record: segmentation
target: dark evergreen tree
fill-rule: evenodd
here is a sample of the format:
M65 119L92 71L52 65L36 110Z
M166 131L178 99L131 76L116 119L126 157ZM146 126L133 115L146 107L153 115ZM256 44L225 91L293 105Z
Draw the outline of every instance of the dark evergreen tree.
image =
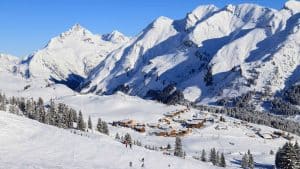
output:
M294 150L296 154L296 166L300 168L300 148L298 142L296 141L294 145Z
M130 134L128 133L126 133L124 137L124 141L128 142L126 143L128 144L132 144L132 139Z
M119 141L120 139L119 133L116 133L115 138L115 139Z
M183 157L184 156L182 147L182 143L180 137L176 137L175 141L175 145L174 156Z
M88 128L92 130L92 124L91 117L89 115L88 122Z
M217 156L215 148L212 148L210 152L210 159L209 157L210 163L211 161L214 166L215 164L216 166L217 162L216 156Z
M220 161L219 166L222 167L226 167L226 163L225 158L223 153L221 153Z
M105 135L109 135L109 131L107 123L104 121L102 121L102 133L107 134Z
M46 121L46 112L44 106L44 102L42 98L40 97L38 100L37 105L37 109L38 117L37 115L38 119L37 120L43 123L47 122Z
M206 157L206 153L204 149L203 149L201 153L201 161L206 162L207 161Z
M77 129L83 131L85 131L86 127L85 123L83 119L82 113L80 110L79 112L77 124Z
M300 168L297 163L297 154L295 150L293 145L291 143L287 143L281 148L280 148L276 154L275 164L278 169L298 169Z
M250 151L249 149L247 154L248 156L248 167L249 169L253 169L254 167L254 161L253 156Z
M167 145L167 149L169 150L173 147L170 146L172 145L168 143Z
M216 160L215 165L219 165L220 161L220 156L218 151L217 150L216 156Z
M206 86L209 86L213 84L213 81L212 70L210 66L207 71L207 72L204 77L204 81L206 82Z
M247 154L244 154L243 158L242 156L241 167L244 169L248 169L249 163L249 158Z
M102 122L101 118L98 118L97 127L96 125L97 131L98 131L102 133L103 129L102 131L103 128L102 126Z

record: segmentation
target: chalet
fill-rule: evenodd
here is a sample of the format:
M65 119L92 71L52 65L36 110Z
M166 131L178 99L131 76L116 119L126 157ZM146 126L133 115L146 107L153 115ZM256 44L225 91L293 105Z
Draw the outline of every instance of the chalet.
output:
M145 131L145 126L135 126L132 128L136 131L141 132L145 132L146 130Z
M217 130L227 130L229 128L225 125L218 125L214 128Z
M185 127L190 128L200 128L204 126L204 120L187 120L184 124Z
M173 117L180 114L188 111L190 109L184 109L182 110L171 112L164 113L164 116L169 117Z
M162 130L167 130L171 128L170 126L161 124L157 126L159 127L158 128Z
M202 116L197 116L199 117L193 117L193 120L197 121L201 120L199 121L204 121L205 122L206 121L206 117Z
M170 120L167 118L162 118L157 121L162 122L169 124L170 124Z
M177 135L178 136L183 136L192 132L191 128L182 128L178 130Z
M151 128L157 128L159 125L160 124L154 123L148 123L147 126Z
M163 114L165 115L163 116L169 117L173 117L179 114L180 113L174 112L168 112Z
M172 118L172 119L174 122L183 123L185 122L185 120L181 118L179 116L177 117Z
M213 117L210 117L206 118L206 121L208 121L213 123L214 122L214 118Z
M256 132L260 132L262 130L260 128L256 127L252 127L252 131Z
M159 129L154 131L150 134L153 134L157 136L167 136L168 135L168 131L166 130L161 130Z
M265 139L273 139L273 137L271 133L264 133L258 132L257 134L261 137Z
M176 137L177 135L177 131L174 129L171 129L167 130L167 136L172 137Z
M255 136L255 134L253 133L246 133L247 136L250 137L254 138Z
M120 126L126 127L130 127L134 126L135 123L134 120L129 119L126 119L119 121L116 123Z

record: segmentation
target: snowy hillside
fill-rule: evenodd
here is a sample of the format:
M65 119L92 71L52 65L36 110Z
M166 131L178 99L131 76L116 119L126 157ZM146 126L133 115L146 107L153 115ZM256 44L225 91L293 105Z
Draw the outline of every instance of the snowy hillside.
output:
M57 169L61 168L66 169L101 169L140 168L140 159L145 158L145 166L150 169L163 169L168 168L169 163L174 169L195 169L200 167L205 168L214 168L210 165L194 160L185 160L170 156L165 156L158 152L142 149L144 148L135 147L132 149L126 149L124 145L106 136L98 134L91 134L84 136L73 134L71 132L41 124L37 122L0 111L0 134L1 138L6 138L0 140L0 168L11 169L37 168L42 169ZM129 167L130 160L133 164L133 167Z
M183 149L186 153L185 159L179 158L169 154L172 150L158 149L154 150L134 145L132 149L126 147L115 139L116 132L122 136L129 132L133 140L139 140L142 145L147 145L155 147L164 147L169 143L173 148L175 137L169 137L157 136L153 134L156 130L146 126L146 132L138 132L126 127L116 126L109 125L109 136L98 133L96 130L83 133L78 131L76 135L69 129L61 129L40 123L39 122L5 112L0 111L0 134L1 138L6 138L0 140L0 168L39 168L43 169L62 168L109 168L114 169L125 168L129 168L129 162L133 162L133 168L140 168L141 162L141 158L145 158L145 168L158 169L174 168L174 169L195 168L216 168L209 162L202 162L195 159L200 156L203 149L208 153L211 148L214 148L221 153L225 153L227 168L239 168L242 155L249 150L253 153L256 168L271 168L274 164L274 154L270 154L270 150L275 151L288 140L282 137L269 138L274 131L280 131L267 127L244 122L234 119L226 117L224 122L218 121L219 117L210 113L200 112L202 117L206 116L216 120L205 122L204 126L200 128L194 128L191 133L181 137L183 144ZM110 123L114 121L126 119L132 119L145 124L168 124L158 122L166 113L186 109L182 106L168 106L150 101L146 101L138 98L120 94L110 96L80 95L62 97L54 101L59 103L63 102L78 110L82 110L85 120L90 116L95 130L97 121L100 118ZM200 111L192 109L180 115L182 119L189 119ZM174 129L181 128L175 120L170 124ZM300 140L297 136L291 141Z
M186 168L190 169L197 168L215 168L210 162L202 162L197 159L203 149L207 152L207 159L210 149L214 148L225 155L227 168L238 168L243 155L249 148L254 156L256 168L271 168L274 164L274 154L270 154L270 150L275 151L289 139L282 136L277 137L272 133L281 131L268 127L245 122L225 116L225 121L220 121L220 115L185 107L180 105L170 106L153 101L142 99L136 96L129 96L119 92L113 95L103 96L92 94L78 94L64 85L58 84L49 84L45 81L35 81L17 76L6 74L6 76L0 76L0 93L4 92L8 96L35 98L42 97L47 106L51 98L57 103L64 103L74 109L82 112L85 121L90 115L95 131L98 118L109 123L109 137L101 134L96 131L85 133L81 136L70 132L70 129L61 129L42 124L32 120L0 111L0 137L6 139L0 139L0 168L10 168L14 169L29 168L39 168L43 169L62 168L109 168L114 169L129 168L129 162L133 161L133 168L140 168L141 158L145 158L145 168L162 169L170 168L179 169ZM208 119L201 128L192 128L188 134L182 136L183 149L186 153L186 158L182 159L173 156L173 149L169 150L162 149L152 150L134 145L132 150L114 139L117 133L122 136L129 132L134 140L139 140L143 146L158 147L166 147L168 143L174 148L175 137L157 136L156 132L168 131L170 127L178 132L185 129L180 122L203 117ZM127 127L115 126L111 125L114 121L130 119L146 125L146 132L139 132ZM178 117L166 118L169 113L185 110ZM170 124L160 120L165 118L170 121ZM293 142L299 140L299 136L294 136ZM148 126L154 124L157 128ZM6 111L10 111L9 105Z
M145 97L150 90L161 90L170 84L174 84L184 94L185 98L191 101L199 101L204 103L217 101L219 98L238 96L248 91L265 92L266 88L270 88L270 92L274 93L283 89L289 83L288 79L298 73L296 69L299 64L299 36L300 3L296 1L287 1L279 11L252 4L230 5L220 9L212 5L198 7L181 20L174 20L164 17L160 17L147 26L143 31L122 47L114 51L91 72L82 87L82 93L91 92L99 94L110 94L120 90L131 95Z

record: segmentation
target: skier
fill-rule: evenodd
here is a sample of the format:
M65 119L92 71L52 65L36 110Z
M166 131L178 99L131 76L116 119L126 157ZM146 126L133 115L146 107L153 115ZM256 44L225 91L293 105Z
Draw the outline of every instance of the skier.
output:
M141 161L142 163L141 168L144 168L144 158L142 158Z
M126 149L128 144L127 141L124 141L124 142Z

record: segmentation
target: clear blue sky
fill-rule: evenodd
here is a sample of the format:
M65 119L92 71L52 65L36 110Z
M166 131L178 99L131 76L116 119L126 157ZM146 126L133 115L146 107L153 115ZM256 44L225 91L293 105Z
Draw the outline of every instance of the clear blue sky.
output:
M223 7L227 4L254 3L264 6L279 9L283 6L285 0L0 0L0 52L12 54L18 56L25 56L41 48L46 45L50 38L56 36L70 28L74 23L79 23L94 33L101 34L110 32L113 30L118 30L129 36L133 36L139 32L153 20L159 16L166 16L175 19L183 18L186 14L198 6L204 4L214 4L219 7Z

